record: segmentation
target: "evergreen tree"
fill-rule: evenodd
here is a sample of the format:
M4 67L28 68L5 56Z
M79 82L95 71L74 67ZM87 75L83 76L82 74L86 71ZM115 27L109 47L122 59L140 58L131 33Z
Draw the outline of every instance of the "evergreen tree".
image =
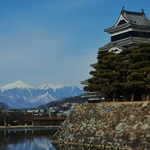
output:
M118 64L117 66L119 60L120 62L122 58L122 56L121 54L117 54L113 52L104 51L100 51L97 58L98 60L97 64L96 64L93 66L95 70L90 72L90 73L93 77L88 80L88 82L89 84L84 88L86 91L93 92L93 91L98 93L101 95L102 95L107 99L111 100L117 98L115 97L119 97L119 95L121 92L122 86L120 74L118 72L119 67ZM120 66L121 68L121 63ZM116 67L118 66L118 68Z
M150 86L150 46L148 45L142 45L137 48L131 49L129 55L130 65L129 63L128 69L128 73L127 80L125 84L126 89L131 96L131 100L137 100L146 99L148 100L149 98L150 88L149 84Z
M84 90L91 92L96 92L104 96L108 100L122 100L123 97L126 100L134 100L149 99L150 89L150 46L148 45L142 45L137 48L131 49L126 49L119 53L106 51L99 51L97 59L98 59L98 61L94 66L93 64L94 70L89 73L93 76L91 78L86 81L88 81L88 85L84 87Z

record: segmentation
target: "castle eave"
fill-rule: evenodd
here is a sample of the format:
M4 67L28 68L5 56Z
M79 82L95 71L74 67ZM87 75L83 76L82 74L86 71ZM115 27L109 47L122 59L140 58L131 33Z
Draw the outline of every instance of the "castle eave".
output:
M88 80L83 80L85 81L81 81L81 84L86 85L90 84L88 82Z
M149 38L145 38L133 37L127 37L129 38L125 38L117 41L111 42L110 42L104 46L99 48L99 50L106 51L113 47L117 47L122 48L128 47L130 45L135 45L133 44L137 45L138 43L138 45L143 43L148 44L150 44L150 39Z
M123 30L124 29L126 29L130 27L132 25L129 23L127 23L119 26L115 26L105 29L104 31L111 34L112 33Z
M150 26L144 26L138 25L131 23L126 23L128 24L124 24L119 26L109 28L104 30L106 32L111 34L117 32L128 29L132 28L130 29L135 30L133 29L137 30L139 29L140 30L145 30L150 31Z

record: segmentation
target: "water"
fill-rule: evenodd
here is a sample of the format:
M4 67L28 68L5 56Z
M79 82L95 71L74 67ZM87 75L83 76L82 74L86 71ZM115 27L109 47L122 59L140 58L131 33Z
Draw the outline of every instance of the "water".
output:
M32 129L34 130L28 129L10 129L8 130L0 130L0 150L93 150L93 148L81 147L76 146L72 145L71 146L57 145L53 145L51 142L52 137L56 131L57 130L47 129ZM94 150L96 150L95 147Z
M56 149L52 144L50 140L52 136L55 132L56 131L50 130L52 129L46 130L41 129L27 130L19 129L21 130L15 130L11 129L6 131L7 130L0 131L0 150L56 150Z

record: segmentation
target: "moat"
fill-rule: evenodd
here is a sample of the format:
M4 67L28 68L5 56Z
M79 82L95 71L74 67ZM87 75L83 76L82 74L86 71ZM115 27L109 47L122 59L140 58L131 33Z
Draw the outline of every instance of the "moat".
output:
M1 129L0 132L0 150L65 150L78 149L85 150L85 148L84 147L68 146L61 146L53 145L51 142L52 136L56 133L54 132L58 131L50 128L46 129L43 128L39 129L41 128L36 129L38 128L33 129L35 128L31 129Z
M50 140L52 136L56 131L57 130L47 129L10 129L6 130L1 130L0 133L0 149L3 150L21 150L19 149L26 150L55 150L55 149L51 143Z

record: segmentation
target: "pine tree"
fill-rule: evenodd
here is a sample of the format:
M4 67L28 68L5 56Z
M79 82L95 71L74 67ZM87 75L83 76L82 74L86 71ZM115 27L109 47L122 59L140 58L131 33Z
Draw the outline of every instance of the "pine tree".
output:
M106 51L99 51L97 59L99 59L97 63L93 65L94 70L89 73L93 76L91 78L86 81L88 81L88 85L84 87L84 90L91 92L96 92L103 96L108 100L122 100L123 97L125 101L126 100L138 100L145 99L149 100L150 88L150 45L142 45L137 48L131 49L126 49L119 53Z
M148 45L142 45L137 48L131 49L130 52L129 56L130 64L128 67L128 72L127 81L125 84L126 89L131 95L131 100L137 100L146 99L148 100L149 98L150 88L149 84L150 86L150 46Z
M121 54L117 54L113 52L104 51L100 51L97 58L98 60L97 64L96 64L93 66L95 70L90 72L90 73L93 77L88 80L88 84L89 83L84 89L87 91L92 92L94 92L92 91L100 93L100 95L103 95L106 99L113 100L117 97L119 97L121 92L122 84L120 81L122 78L121 79L119 72L118 74L119 66L117 69L118 60L119 62L122 58L122 56ZM123 70L122 71L123 73Z

